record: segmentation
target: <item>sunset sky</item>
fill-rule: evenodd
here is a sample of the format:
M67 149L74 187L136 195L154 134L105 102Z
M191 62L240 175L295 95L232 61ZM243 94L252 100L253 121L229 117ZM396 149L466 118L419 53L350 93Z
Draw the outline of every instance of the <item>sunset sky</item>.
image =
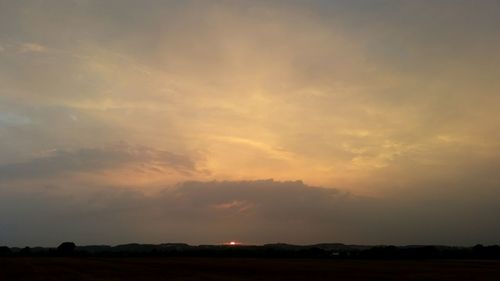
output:
M227 1L43 0L21 1L0 0L0 244L11 246L53 246L68 240L80 244L98 244L184 242L191 244L237 242L253 244L280 242L305 244L331 242L370 244L432 244L465 245L500 243L500 1L496 0L405 0Z

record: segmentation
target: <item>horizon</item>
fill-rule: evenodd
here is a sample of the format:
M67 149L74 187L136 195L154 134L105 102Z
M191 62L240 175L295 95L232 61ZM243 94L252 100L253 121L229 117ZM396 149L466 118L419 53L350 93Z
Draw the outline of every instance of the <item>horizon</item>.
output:
M397 247L439 247L462 248L472 248L478 246L489 247L496 246L500 246L499 244L487 244L485 245L478 243L471 245L457 245L435 244L356 244L337 242L323 242L308 244L296 244L280 242L274 242L262 244L249 244L242 242L236 242L236 244L231 244L232 240L227 242L222 242L214 244L192 244L181 242L172 242L150 243L132 242L116 244L81 244L75 243L75 246L77 247L114 247L130 245L147 246L177 245L184 245L189 247L218 246L231 248L232 247L260 247L277 245L281 245L301 247L309 247L321 245L340 245L350 247L350 246L357 247L355 246L366 247L388 247L392 246ZM41 246L39 245L18 245L14 246L1 244L0 247L6 247L12 249L32 248L55 249L64 243L74 243L71 241L64 241L58 244Z
M261 245L273 242L304 245L334 241L362 245L500 245L500 173L500 79L500 1L494 0L393 1L389 0L235 1L33 0L0 2L0 245L56 245L62 241L72 241L79 245L88 245L180 241L193 245L238 242Z

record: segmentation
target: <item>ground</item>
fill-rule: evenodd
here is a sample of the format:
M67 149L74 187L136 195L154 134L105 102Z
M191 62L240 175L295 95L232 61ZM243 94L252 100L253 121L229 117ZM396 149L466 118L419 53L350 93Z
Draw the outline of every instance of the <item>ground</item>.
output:
M500 280L500 261L435 260L411 261L340 260L300 259L260 259L238 258L0 258L0 280L13 281L45 281L60 280L83 281L148 280L176 280L191 281L202 280L206 281L217 280L257 280L261 281L270 280L354 280L424 280L428 281L437 280Z

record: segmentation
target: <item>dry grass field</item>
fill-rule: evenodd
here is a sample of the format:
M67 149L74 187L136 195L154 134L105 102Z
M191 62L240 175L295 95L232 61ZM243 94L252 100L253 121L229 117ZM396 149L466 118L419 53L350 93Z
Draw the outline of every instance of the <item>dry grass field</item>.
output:
M209 280L262 280L351 280L355 281L368 280L424 280L429 281L436 280L489 280L496 281L500 280L500 261L433 260L413 261L339 260L291 259L209 258L0 258L0 280L17 281L58 281L62 280L81 281L148 280L177 280L182 281Z

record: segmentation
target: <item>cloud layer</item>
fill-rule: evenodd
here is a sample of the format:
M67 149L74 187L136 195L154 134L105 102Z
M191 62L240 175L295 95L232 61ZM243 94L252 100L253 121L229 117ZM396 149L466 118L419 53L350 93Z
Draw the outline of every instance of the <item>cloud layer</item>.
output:
M477 243L494 243L500 232L495 215L498 211L497 198L486 200L466 199L453 195L443 196L438 194L425 198L373 198L356 196L335 189L309 186L299 181L280 182L271 180L255 180L257 181L189 182L165 189L154 195L114 187L80 186L62 187L50 186L12 189L5 187L0 187L0 226L2 230L2 242L11 245L56 245L61 241L71 240L81 244L112 244L133 242L156 243L181 241L195 244L202 243L221 243L235 240L253 244L280 242L304 244L322 242L365 243L378 244L440 244L471 245Z
M171 153L166 151L160 151L144 147L135 147L124 144L120 144L106 148L86 148L73 151L61 151L57 150L49 151L35 158L25 162L12 163L0 165L0 181L37 179L62 175L73 172L80 173L98 173L103 171L121 167L131 165L148 170L167 173L169 169L188 173L195 170L195 165L189 158Z
M490 241L490 220L491 200L498 197L500 157L499 81L500 65L499 3L495 0L391 1L279 1L170 1L95 0L47 1L0 1L0 188L13 196L4 211L13 214L12 221L31 216L42 216L49 226L54 221L31 208L52 209L55 214L68 207L56 197L82 198L74 209L83 211L90 191L109 196L101 205L109 205L110 224L137 239L159 240L168 231L155 221L142 222L141 216L162 217L161 204L172 206L171 214L181 213L176 223L182 226L172 240L213 241L226 229L239 229L242 239L259 242L297 232L290 242L338 238L346 241L445 242L466 241L466 232L472 239ZM208 215L215 219L229 211L249 218L247 225L228 215L215 230L198 219ZM76 229L98 236L91 228L102 229L111 243L116 234L103 224L94 225L89 220ZM118 219L114 207L137 206L136 210ZM5 242L14 241L25 231L12 230ZM427 221L443 235L438 236L420 222ZM247 231L258 238L243 235L246 226L260 231ZM75 233L63 223L60 230ZM264 178L275 178L277 182L260 182ZM343 190L314 189L307 185ZM25 234L35 241L50 241ZM382 221L380 229L369 221ZM172 185L182 191L174 196ZM298 178L308 184L291 183ZM406 214L408 225L398 214ZM371 201L360 195L379 198ZM460 211L472 208L471 214Z

